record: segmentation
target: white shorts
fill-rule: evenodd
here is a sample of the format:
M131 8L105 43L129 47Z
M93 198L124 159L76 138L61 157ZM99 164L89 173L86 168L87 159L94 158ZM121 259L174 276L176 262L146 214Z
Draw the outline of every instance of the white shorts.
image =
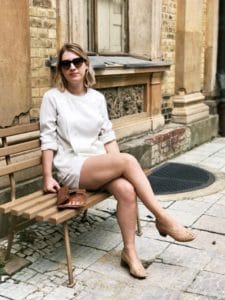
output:
M63 168L63 173L62 171L58 171L57 174L58 180L60 184L64 185L68 185L71 189L75 188L79 188L80 173L84 162L88 157L89 156L76 156L72 159L70 159L69 163L70 164Z

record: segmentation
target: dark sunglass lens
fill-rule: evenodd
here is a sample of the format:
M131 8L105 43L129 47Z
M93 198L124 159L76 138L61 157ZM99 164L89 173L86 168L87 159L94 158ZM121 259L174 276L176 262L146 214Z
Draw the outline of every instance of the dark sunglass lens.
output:
M76 66L74 67L79 68L82 64L84 62L83 58L77 58L73 60L72 59L72 63Z
M71 64L71 61L67 60L63 60L65 61L61 61L61 67L65 69L69 69Z

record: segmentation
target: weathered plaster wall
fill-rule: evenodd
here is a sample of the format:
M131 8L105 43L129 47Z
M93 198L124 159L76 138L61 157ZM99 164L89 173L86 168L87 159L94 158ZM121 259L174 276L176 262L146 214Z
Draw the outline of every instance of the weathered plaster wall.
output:
M28 13L28 5L26 0L16 1L1 0L0 19L0 35L1 39L0 48L0 122L1 127L9 126L20 121L22 122L31 107L30 86L30 59Z

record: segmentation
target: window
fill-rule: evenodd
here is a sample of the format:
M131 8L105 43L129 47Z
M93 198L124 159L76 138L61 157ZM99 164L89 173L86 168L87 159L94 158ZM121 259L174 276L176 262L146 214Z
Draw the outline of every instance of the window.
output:
M87 17L88 33L87 40L88 50L91 52L95 52L103 54L106 53L114 53L118 54L127 52L127 17L128 5L126 0L88 0L87 3Z

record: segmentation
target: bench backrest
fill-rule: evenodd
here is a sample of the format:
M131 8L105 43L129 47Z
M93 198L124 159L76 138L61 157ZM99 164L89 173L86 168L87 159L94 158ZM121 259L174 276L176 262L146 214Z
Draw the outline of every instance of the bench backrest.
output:
M4 128L0 128L0 137L1 141L0 148L0 177L7 176L9 177L11 190L11 200L14 200L16 197L16 190L15 173L41 164L40 146L39 133L39 123L30 123L28 124L18 125L10 127ZM38 154L32 155L34 152L34 150L38 151Z

